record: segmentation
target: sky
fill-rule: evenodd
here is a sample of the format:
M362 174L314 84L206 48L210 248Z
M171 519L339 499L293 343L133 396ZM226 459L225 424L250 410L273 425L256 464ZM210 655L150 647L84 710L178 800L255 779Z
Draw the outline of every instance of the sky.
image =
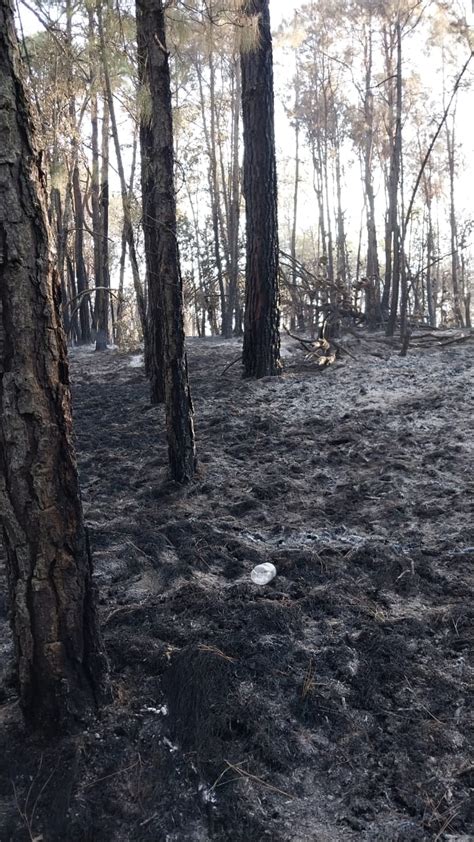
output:
M270 0L270 12L272 25L274 28L279 25L284 18L290 18L295 8L301 5L301 0Z

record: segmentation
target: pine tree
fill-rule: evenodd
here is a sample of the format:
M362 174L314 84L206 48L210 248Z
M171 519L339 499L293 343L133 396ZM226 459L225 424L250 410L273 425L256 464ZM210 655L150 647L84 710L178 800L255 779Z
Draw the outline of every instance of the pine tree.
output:
M106 663L96 617L91 558L84 524L72 438L71 406L65 342L59 313L60 283L50 261L44 178L33 140L33 128L19 70L19 62L11 0L0 0L0 123L2 127L0 217L0 517L6 551L12 626L17 660L20 701L28 724L50 730L66 727L95 707L104 690Z
M148 265L154 267L149 276L150 331L152 348L162 342L161 354L153 354L152 365L157 363L158 357L162 360L169 460L171 477L178 482L186 482L193 478L196 461L193 422L193 410L189 386L185 345L183 294L177 240L174 177L173 133L169 57L166 47L166 34L164 5L162 0L137 0L137 26L140 55L139 64L146 70L144 94L149 97L150 119L150 135L146 146L142 148L146 156L144 163L150 188L143 196L143 216L153 221L144 244L153 251L148 256ZM162 375L155 373L155 379Z
M244 138L244 190L246 209L246 299L243 356L244 377L258 377L280 374L280 350L278 296L278 278L279 256L277 209L277 184L275 151L272 41L268 0L248 0L243 7L243 25L252 31L252 22L256 22L255 43L242 43L241 54L242 86L242 107Z

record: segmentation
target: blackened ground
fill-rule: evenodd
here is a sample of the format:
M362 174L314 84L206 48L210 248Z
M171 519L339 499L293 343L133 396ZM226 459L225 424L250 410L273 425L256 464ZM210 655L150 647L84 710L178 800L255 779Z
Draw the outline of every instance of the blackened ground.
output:
M75 842L226 842L337 842L341 840L404 842L473 840L468 801L473 772L468 725L469 687L470 566L474 557L472 427L472 342L412 350L405 360L381 345L351 346L354 356L321 372L292 345L285 346L285 375L257 382L241 381L238 364L220 373L240 352L237 342L190 341L190 361L200 472L196 482L183 490L167 482L163 409L150 406L140 357L83 351L72 354L76 433L85 510L96 563L102 618L112 670L114 701L87 731L57 745L43 746L24 735L14 696L4 603L1 645L3 676L0 712L0 839ZM251 584L251 567L268 559L277 566L278 577L265 588Z

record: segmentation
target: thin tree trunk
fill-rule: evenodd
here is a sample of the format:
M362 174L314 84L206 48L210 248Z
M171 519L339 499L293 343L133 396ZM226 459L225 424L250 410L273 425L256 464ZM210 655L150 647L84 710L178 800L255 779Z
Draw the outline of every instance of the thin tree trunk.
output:
M423 310L424 314L428 311L429 326L436 327L436 309L433 285L433 265L435 249L433 218L433 196L432 173L432 167L430 164L425 170L422 181L424 197L423 197L426 210L426 223L427 227L426 236L426 268L425 272L422 265L420 272L422 283L424 275L426 301ZM420 159L421 157L421 145L419 141Z
M450 235L451 267L451 275L453 306L454 319L457 326L463 326L464 322L461 305L461 300L459 288L459 261L458 246L457 225L455 201L455 138L454 117L451 129L446 123L446 132L449 182L449 213Z
M227 320L230 325L234 322L234 331L239 332L238 316L237 311L240 307L238 286L239 276L239 253L240 203L240 166L239 157L240 123L241 77L240 62L236 59L233 66L232 111L232 144L231 167L231 189L229 207L229 236L230 268L228 304L228 315Z
M109 305L112 318L113 332L115 327L113 300L108 291L110 287L109 246L109 154L110 118L107 98L103 97L102 135L101 146L101 155L102 159L100 191L100 224L102 271L102 281L104 289L101 296L97 324L98 335L96 339L106 346L109 335Z
M298 321L298 328L304 331L304 315L299 307L298 313L297 300L298 302L297 290L298 274L296 260L296 242L300 172L300 125L298 112L299 108L300 79L299 76L299 63L297 58L296 60L295 90L294 113L295 137L295 160L294 177L293 200L292 226L291 231L290 251L292 263L292 275L291 279L292 285L292 300L294 316ZM294 24L296 29L297 14L295 11Z
M127 245L125 226L122 226L121 251L119 265L119 276L118 299L116 313L115 328L114 339L120 347L122 340L122 323L124 308L124 289L125 269ZM133 142L132 159L128 189L129 200L130 202L133 195L135 176L138 141L138 133L135 129Z
M142 189L142 223L144 235L146 274L146 285L148 296L148 343L145 356L145 369L150 385L150 399L152 404L156 405L165 402L165 390L163 344L163 301L161 297L160 282L158 275L159 259L157 231L157 222L155 214L155 160L156 154L149 100L151 93L148 82L148 51L147 38L141 25L137 9L137 50L139 81L142 91L146 92L147 109L140 116L141 185Z
M400 282L400 275L403 258L401 253L403 246L403 239L400 235L400 229L398 211L398 194L400 178L402 143L402 54L401 27L399 19L396 25L397 51L396 91L396 112L395 135L390 174L390 222L392 253L392 266L390 312L386 330L387 336L394 336L397 319Z
M370 17L368 25L368 31L364 47L365 59L365 81L364 104L365 128L364 159L364 181L366 201L367 247L366 274L367 281L366 300L366 315L368 326L374 328L381 322L380 286L380 270L378 257L377 236L375 217L375 197L373 183L374 118L374 100L372 89L373 46L372 39L372 20Z
M75 252L75 271L78 294L86 293L88 288L88 284L84 254L84 218L83 199L81 190L79 168L76 161L74 166L73 175L73 185L75 228L74 234ZM90 299L88 294L82 295L79 313L80 327L80 338L82 344L89 344L91 340L90 311Z
M461 253L461 260L462 284L464 293L463 299L465 318L465 328L472 328L471 315L471 295L470 290L466 289L465 283L466 283L465 277L466 267L466 263L464 253Z
M209 57L210 77L210 102L209 106L210 116L210 126L208 126L202 76L202 67L200 63L200 57L196 62L196 67L200 92L201 110L204 134L209 162L208 173L209 192L211 204L211 214L213 234L213 246L220 300L222 323L222 335L228 336L226 300L221 254L219 228L219 212L218 208L219 198L219 188L217 174L216 143L215 138L215 72L213 55L211 50Z
M327 249L326 232L324 208L323 191L323 182L320 162L321 158L319 149L320 145L319 132L317 142L312 144L313 178L313 186L317 201L318 208L319 234L320 241L318 244L320 251L317 259L322 260L327 270Z
M187 361L185 350L183 294L176 231L176 206L174 182L173 136L169 55L167 51L163 0L137 0L137 18L138 42L144 54L139 61L145 69L151 101L151 123L153 159L148 162L153 174L154 191L153 195L154 249L156 256L156 273L153 280L157 287L157 294L150 297L151 324L159 324L163 342L163 362L167 435L170 472L172 479L181 483L191 480L195 472L196 460L193 423L193 410L188 380ZM159 311L152 310L159 302ZM149 209L144 204L144 213Z
M71 301L77 299L77 287L76 285L74 268L72 260L69 254L67 254L66 259L68 282L68 299ZM80 331L77 311L73 310L70 315L70 323L69 328L71 341L79 343L80 339Z
M334 267L333 242L331 219L331 214L329 200L329 184L328 161L328 123L327 102L326 89L324 86L324 130L322 143L320 145L320 153L322 157L320 163L323 182L323 196L327 242L327 276L329 285L330 297L331 302L335 301Z
M392 257L393 253L394 221L397 217L397 208L392 205L397 202L398 180L395 189L393 183L395 175L395 154L396 142L395 138L396 130L394 95L394 88L392 81L395 75L393 64L394 44L394 35L391 27L384 26L383 33L385 75L388 81L387 90L387 127L388 141L391 147L391 151L389 172L385 174L387 195L387 211L385 223L385 275L381 306L383 319L387 319L389 315L393 264Z
M89 25L89 51L91 56L90 67L90 81L91 133L92 168L91 185L92 228L93 240L94 280L93 285L96 289L95 296L95 323L97 327L96 338L96 351L106 350L107 344L107 336L101 333L98 323L103 310L106 294L104 290L101 226L100 199L99 135L98 130L98 110L97 77L95 62L95 23L93 10L89 7L88 11Z
M434 240L432 219L431 202L428 206L428 221L427 244L427 259L426 282L426 293L430 327L436 327L436 315L432 275L432 264L434 253Z
M66 255L66 249L67 233L65 229L65 223L60 190L56 187L51 188L51 211L54 219L57 261L57 269L60 279L63 320L66 335L69 335L70 321L67 307L68 297L67 284L66 265L65 261Z
M88 283L84 255L84 214L78 160L78 150L76 104L73 88L72 68L73 64L72 17L72 0L66 0L66 36L69 53L69 69L67 81L68 101L68 106L71 129L72 175L72 191L74 211L74 261L77 289L80 294L84 293L88 287ZM80 343L87 344L91 342L90 313L90 302L88 294L81 297L81 304L79 313L80 329Z
M97 14L100 49L105 87L109 110L111 131L114 143L117 166L121 189L122 205L124 220L124 229L127 242L138 311L145 347L145 357L147 353L148 343L147 316L144 292L140 276L130 207L130 203L125 176L113 96L110 79L101 4L100 1L97 5Z
M344 217L344 213L342 205L342 183L340 143L338 131L336 129L336 134L334 151L335 165L336 196L337 212L337 240L336 244L337 264L337 272L338 280L342 282L343 287L346 288L348 275L348 270L346 256L346 238Z

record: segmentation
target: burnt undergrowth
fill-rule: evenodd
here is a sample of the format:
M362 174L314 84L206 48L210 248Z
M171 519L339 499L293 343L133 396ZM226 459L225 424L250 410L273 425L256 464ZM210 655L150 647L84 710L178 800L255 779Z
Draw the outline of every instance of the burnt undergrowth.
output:
M405 359L352 359L321 372L309 367L293 345L287 348L286 372L281 378L242 382L236 367L219 373L236 354L236 343L190 342L190 360L200 466L197 480L183 491L167 481L163 409L150 406L143 371L122 354L73 354L75 422L84 504L93 550L114 693L113 702L87 731L57 745L42 746L23 732L15 700L6 628L2 640L0 838L17 842L34 838L80 842L105 840L262 840L462 840L470 832L469 793L472 771L468 754L469 629L472 613L468 589L474 542L470 508L472 481L469 381L472 370L468 348L415 351ZM272 584L260 589L249 581L253 565L272 560L279 572Z

